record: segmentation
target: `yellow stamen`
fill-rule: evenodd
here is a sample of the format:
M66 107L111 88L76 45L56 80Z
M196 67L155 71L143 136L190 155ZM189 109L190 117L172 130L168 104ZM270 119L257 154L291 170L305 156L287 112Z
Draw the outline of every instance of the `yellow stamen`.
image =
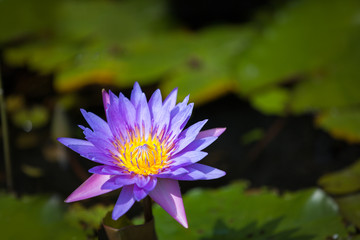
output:
M117 154L112 152L112 156L116 161L117 165L130 173L132 173L147 176L152 174L156 174L168 166L168 160L170 152L174 145L173 144L169 144L161 138L154 135L150 133L145 140L144 134L141 134L138 128L136 128L135 131L128 131L128 136L127 140L121 137L121 140L116 138L113 144L117 150Z

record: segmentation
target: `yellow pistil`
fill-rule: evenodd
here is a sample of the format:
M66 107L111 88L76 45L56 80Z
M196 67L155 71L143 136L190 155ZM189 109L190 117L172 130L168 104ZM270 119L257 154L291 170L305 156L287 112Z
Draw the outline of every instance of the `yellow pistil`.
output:
M117 165L130 173L146 176L159 173L163 169L169 164L168 161L169 154L174 144L167 144L167 138L163 140L163 132L159 138L159 136L155 136L151 134L145 138L145 136L141 136L140 132L136 128L135 132L128 132L128 138L116 139L113 143L117 150L117 153L112 153L113 158L115 159Z

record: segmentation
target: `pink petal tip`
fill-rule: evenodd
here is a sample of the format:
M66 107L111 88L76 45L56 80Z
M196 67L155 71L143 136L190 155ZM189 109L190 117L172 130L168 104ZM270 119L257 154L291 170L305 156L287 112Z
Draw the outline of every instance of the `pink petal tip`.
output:
M167 179L158 179L157 185L154 190L149 193L150 197L156 202L167 212L177 221L186 228L188 228L188 224L182 199L179 185L177 180Z
M109 189L101 189L101 186L109 179L110 179L111 175L107 175L93 174L73 192L70 195L65 201L67 203L81 200L93 197L110 192L111 191L113 190Z

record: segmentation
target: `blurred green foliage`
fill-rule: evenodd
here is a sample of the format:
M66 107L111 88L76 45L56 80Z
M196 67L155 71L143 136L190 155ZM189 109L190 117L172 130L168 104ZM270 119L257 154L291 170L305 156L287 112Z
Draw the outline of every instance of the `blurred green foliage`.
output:
M42 0L2 0L0 4L0 42L4 47L4 57L7 63L16 66L27 66L43 74L54 74L54 88L60 92L70 92L89 84L114 85L121 87L128 87L138 80L143 84L159 83L165 93L178 86L180 98L191 93L192 100L198 103L204 103L231 91L250 101L254 107L266 114L281 115L312 113L318 116L317 125L331 133L336 137L355 142L360 142L360 126L356 116L360 114L357 106L360 102L360 98L357 90L360 86L360 74L358 70L360 26L360 3L356 0L299 0L288 2L262 19L240 25L211 26L196 32L186 30L176 24L169 14L166 0L102 1L98 0L82 1L56 0L51 2ZM335 111L340 114L329 114Z
M360 159L352 165L346 168L337 172L329 173L325 175L319 179L318 184L328 193L333 195L335 200L339 207L341 213L346 220L350 223L354 225L358 228L360 227L360 196L359 192L360 188Z
M94 239L95 231L99 229L103 218L112 206L105 207L101 205L96 205L90 208L85 208L78 204L73 204L70 208L66 208L65 204L57 197L40 196L24 196L20 198L15 198L14 196L2 193L0 195L0 214L1 238L10 240L25 239L57 239L61 240L66 239Z
M360 86L360 74L358 70L360 27L360 2L356 0L301 0L291 1L269 13L261 20L255 19L247 24L211 26L195 32L187 30L176 24L169 14L166 0L82 1L59 0L50 2L43 0L2 0L0 4L0 42L4 47L4 57L7 63L16 66L27 66L43 74L54 74L54 88L60 92L70 92L89 84L112 85L123 87L130 87L134 81L141 81L142 85L156 83L166 92L178 86L180 98L191 93L192 100L198 103L204 103L231 91L250 101L255 108L266 114L281 115L312 113L317 116L317 125L337 137L353 142L360 142L360 126L358 121L360 96L357 92Z

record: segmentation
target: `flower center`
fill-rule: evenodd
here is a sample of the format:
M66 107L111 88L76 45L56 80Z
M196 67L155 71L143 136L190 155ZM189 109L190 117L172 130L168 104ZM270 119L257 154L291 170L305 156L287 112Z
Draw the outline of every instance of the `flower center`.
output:
M118 166L131 173L147 176L148 175L156 174L162 171L168 164L168 160L172 147L167 144L167 139L160 138L151 134L146 138L144 136L140 136L139 131L135 131L138 133L130 132L128 138L120 140L121 139L116 139L113 143L116 148L118 152L114 154L113 152L111 156L115 159Z

